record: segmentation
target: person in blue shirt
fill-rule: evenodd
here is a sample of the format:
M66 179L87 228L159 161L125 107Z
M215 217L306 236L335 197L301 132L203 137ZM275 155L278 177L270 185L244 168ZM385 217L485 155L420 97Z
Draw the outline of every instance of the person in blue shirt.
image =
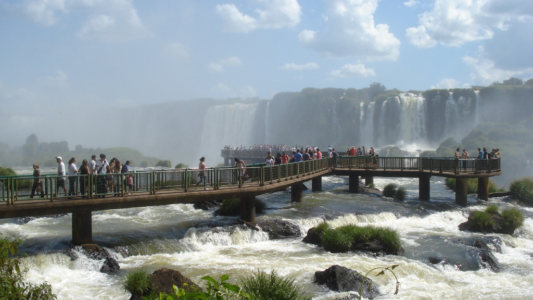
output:
M302 158L302 155L300 149L298 149L296 154L294 154L295 162L301 162Z
M478 159L483 159L483 152L479 147L478 150L479 154L478 155Z

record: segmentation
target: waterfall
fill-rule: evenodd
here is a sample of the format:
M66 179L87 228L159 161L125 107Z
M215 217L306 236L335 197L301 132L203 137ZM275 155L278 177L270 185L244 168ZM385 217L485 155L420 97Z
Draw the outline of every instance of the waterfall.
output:
M270 117L270 109L269 109L271 101L268 101L266 106L265 119L265 139L264 143L267 144L271 143L270 138L270 121L269 123Z
M425 104L425 99L421 94L405 93L401 93L399 96L401 109L400 130L400 140L406 143L421 142L426 139L426 127Z
M225 145L238 146L242 145L248 147L251 143L253 131L253 125L258 105L257 103L253 104L234 103L226 105L218 105L210 107L207 112L203 123L204 125L200 140L201 147L197 157L206 156L206 164L209 166L215 166L222 161L220 151Z
M361 102L360 117L360 128L361 144L370 146L374 144L374 110L375 102L370 102L365 106L363 102Z
M449 96L446 102L445 115L445 128L444 126L445 138L446 138L450 136L454 136L455 138L456 132L456 127L458 120L458 111L457 104L453 97L453 93L449 91Z
M477 125L480 119L479 113L480 115L480 111L479 106L480 108L479 101L479 90L475 90L477 91L474 91L475 95L475 111L474 128Z
M389 135L387 135L387 131L386 120L387 120L386 116L386 112L387 104L390 98L388 98L383 102L380 113L378 126L377 130L378 134L378 141L381 145L385 145L388 142L386 137Z
M333 117L333 124L332 124L334 128L333 129L333 138L331 142L330 141L330 145L334 145L337 143L338 139L339 123L337 114L336 109L336 101L333 101L333 111L332 109ZM339 98L342 99L344 95Z

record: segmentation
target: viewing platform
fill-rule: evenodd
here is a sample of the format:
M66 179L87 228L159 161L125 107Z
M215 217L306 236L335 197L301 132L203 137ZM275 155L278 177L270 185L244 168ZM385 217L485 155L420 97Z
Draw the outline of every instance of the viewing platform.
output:
M467 178L478 178L478 197L483 200L488 200L488 177L501 175L501 160L458 160L447 158L387 157L347 156L336 159L328 158L270 166L261 165L249 166L244 169L228 167L206 169L207 189L196 185L201 171L197 169L176 169L146 172L134 172L125 174L93 175L76 175L74 182L77 196L60 196L57 191L58 175L41 175L44 197L37 196L30 198L34 177L30 176L0 177L1 200L0 205L0 218L10 218L72 213L72 229L73 243L77 245L92 243L92 211L186 203L235 198L241 198L241 218L248 222L255 222L255 196L291 188L291 201L299 202L303 200L303 182L312 181L312 191L322 191L322 175L349 176L348 190L355 193L359 191L360 177L364 179L366 184L371 184L374 176L383 177L419 177L419 199L430 200L430 176L438 176L456 179L456 195L455 200L458 205L466 206L467 194ZM133 190L129 191L124 179L131 175L133 179ZM107 190L99 190L98 185L106 181ZM81 189L85 189L85 195L80 195Z

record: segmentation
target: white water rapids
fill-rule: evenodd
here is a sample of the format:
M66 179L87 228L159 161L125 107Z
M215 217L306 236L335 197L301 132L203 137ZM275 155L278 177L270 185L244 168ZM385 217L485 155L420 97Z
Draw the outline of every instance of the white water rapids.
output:
M24 261L29 270L27 280L35 283L48 281L59 299L129 299L130 295L120 287L128 271L142 269L150 272L163 267L176 269L202 285L200 278L206 275L217 276L228 274L235 281L256 269L275 270L282 276L291 276L313 299L333 299L346 294L332 292L313 283L314 272L323 270L335 264L365 272L375 267L399 264L395 271L401 283L400 295L394 297L395 280L389 275L376 277L371 275L383 294L377 299L528 299L533 295L533 208L520 208L526 216L525 225L512 235L490 235L500 237L505 244L501 253L494 253L504 269L498 274L486 269L460 271L455 265L431 265L426 258L437 255L461 257L468 246L459 246L452 241L458 238L482 237L482 234L459 231L457 226L466 220L470 211L483 209L492 202L503 208L515 205L500 199L492 199L487 204L470 197L467 208L456 207L452 193L445 188L442 179L432 178L431 202L422 202L417 199L418 183L416 179L375 179L376 186L382 189L387 183L395 182L407 189L409 199L399 202L371 195L347 193L347 177L324 177L323 192L313 193L307 190L302 203L290 203L290 193L280 192L259 197L267 204L267 213L259 218L280 218L300 225L302 237L283 240L269 240L267 233L247 229L213 230L207 227L234 223L234 218L213 216L212 212L196 210L190 205L176 205L93 212L93 234L96 243L103 245L117 257L122 270L110 276L99 272L100 262L87 259L81 254L81 258L73 261L65 252L71 236L71 216L39 218L24 224L15 219L0 221L0 230L5 236L21 237L24 241L23 251L30 254ZM351 252L340 254L330 253L319 247L301 242L304 232L324 220L334 227L351 224L382 226L393 228L399 232L405 249L404 255L377 257L365 253Z

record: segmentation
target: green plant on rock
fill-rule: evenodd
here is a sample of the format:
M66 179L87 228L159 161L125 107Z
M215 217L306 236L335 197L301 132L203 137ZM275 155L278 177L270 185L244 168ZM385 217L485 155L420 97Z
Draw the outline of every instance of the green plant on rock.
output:
M351 249L353 245L377 241L382 245L386 253L399 253L402 249L401 240L399 234L394 230L387 228L381 228L370 226L345 225L344 226L333 229L326 228L322 230L321 238L324 249L331 252L345 252Z
M396 192L395 194L395 198L401 201L403 201L405 198L407 193L405 189L403 187L399 187Z
M213 300L242 299L252 299L243 289L236 285L228 283L229 275L222 275L218 281L209 276L205 276L200 279L206 281L207 285L205 292L201 291L187 292L185 288L179 288L174 285L173 284L174 294L170 294L160 293L158 298L150 296L148 299L156 300L175 300L190 299Z
M41 300L58 299L52 292L52 288L48 283L43 283L39 285L28 283L23 280L24 274L28 271L25 269L21 269L21 262L18 256L18 250L22 243L21 239L13 239L4 237L0 239L0 299L29 300Z
M491 217L491 215L485 212L479 211L477 211L473 213L472 218L474 228L475 228L480 231L485 231L483 232L491 231L494 227L494 222Z
M142 295L150 290L152 286L149 274L142 270L131 272L127 274L126 279L122 287L133 295Z
M533 177L525 177L518 180L513 181L510 186L510 190L513 196L513 198L529 206L533 205Z
M391 184L388 184L384 187L383 194L386 197L394 197L396 193L396 188L397 190L398 185L393 183L389 183Z
M328 229L323 232L321 237L324 249L330 252L335 253L347 252L352 246L352 238L349 234L345 233L340 230L336 229Z
M505 226L511 228L514 232L514 229L521 227L523 225L524 219L523 213L518 209L516 208L510 208L502 211L502 216L505 220Z
M375 184L373 183L371 183L367 186L371 188L375 188Z
M281 277L274 271L268 274L260 270L246 277L242 280L243 290L248 293L252 299L261 300L269 300L273 299L286 300L296 300L311 299L304 296L303 290L294 283L294 279Z
M491 214L495 214L499 213L499 210L497 206L495 205L491 205L485 209L485 212Z

